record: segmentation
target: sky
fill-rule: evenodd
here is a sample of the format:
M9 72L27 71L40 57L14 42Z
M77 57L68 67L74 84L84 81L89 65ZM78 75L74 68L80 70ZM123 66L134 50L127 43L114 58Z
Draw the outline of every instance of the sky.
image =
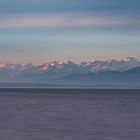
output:
M100 60L113 59L121 59L125 58L129 56L135 57L140 60L140 0L23 0L0 0L0 63L20 63L27 64L25 63L41 64L53 60L62 60L66 61L70 60L78 63L81 61L86 61L96 59Z

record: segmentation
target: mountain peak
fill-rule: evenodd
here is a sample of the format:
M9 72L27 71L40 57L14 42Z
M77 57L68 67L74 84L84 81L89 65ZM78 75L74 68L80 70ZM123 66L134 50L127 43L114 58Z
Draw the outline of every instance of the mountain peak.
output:
M53 65L51 66L59 64L61 65L66 63L65 62L61 60L54 60L50 62L50 65Z
M0 69L4 68L5 66L5 64L0 64Z
M133 57L129 57L123 60L117 60L113 59L108 61L99 61L95 60L95 61L82 62L81 65L86 68L90 69L90 70L95 72L98 71L106 70L117 71L123 71L128 70L132 68L134 68L138 66L140 66L140 61L139 61Z
M11 63L4 64L0 64L0 69L3 70L21 71L31 70L35 71L46 72L51 69L61 69L65 67L65 66L69 67L73 67L78 66L85 68L93 72L101 71L105 70L118 71L123 71L128 70L134 68L138 66L140 66L140 61L139 61L133 57L127 57L126 59L120 60L113 59L109 61L105 60L106 61L100 60L95 60L89 61L81 62L81 64L77 64L71 61L65 62L61 60L55 60L45 63L41 65L35 66L32 64L20 65L22 64L9 64Z
M125 61L138 61L136 58L132 57L128 57L123 60Z
M139 81L140 77L140 62L136 59L132 57L128 57L125 61L123 60L115 60L115 59L108 61L100 61L97 60L93 61L81 62L81 64L77 64L71 61L66 62L57 60L45 63L41 65L36 66L32 64L23 65L19 64L0 64L0 82L5 82L30 83L36 83L63 84L75 84L75 85L83 83L84 85L105 84L112 84L112 82L119 84L122 82L122 84L128 84L128 78L130 79L129 81L133 80L134 84L140 83ZM123 77L124 81L122 79Z

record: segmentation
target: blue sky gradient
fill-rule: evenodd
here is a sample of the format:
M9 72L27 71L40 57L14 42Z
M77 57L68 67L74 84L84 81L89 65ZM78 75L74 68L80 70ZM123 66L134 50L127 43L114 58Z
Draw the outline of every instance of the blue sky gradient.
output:
M138 0L69 0L11 0L0 1L0 63L10 62L11 63L31 63L37 64L56 59L60 59L65 61L70 60L77 62L85 60L100 59L120 59L124 58L128 56L133 56L140 59L140 1Z

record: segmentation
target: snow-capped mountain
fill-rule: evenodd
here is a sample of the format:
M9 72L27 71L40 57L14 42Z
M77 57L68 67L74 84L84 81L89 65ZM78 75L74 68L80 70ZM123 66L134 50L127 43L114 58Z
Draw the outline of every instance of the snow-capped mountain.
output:
M74 63L70 61L66 63L62 61L53 61L51 62L45 63L41 65L35 66L31 64L24 65L18 64L1 64L0 71L0 82L14 81L13 80L20 82L21 81L32 82L36 81L40 82L40 81L44 82L54 80L58 80L56 79L62 78L68 75L73 74L88 73L91 71L85 68L80 65Z
M54 61L46 63L36 66L32 64L23 65L19 64L0 64L0 86L2 82L3 83L37 83L53 85L88 85L92 86L93 85L120 85L118 84L125 85L139 85L140 87L140 62L134 58L130 57L128 59L122 60L99 61L95 60L96 61L83 62L80 64L76 64L70 61L66 62L60 61Z
M5 64L0 64L0 71L20 72L37 72L42 73L50 71L59 72L57 73L61 72L59 71L67 73L72 72L84 72L88 70L92 72L104 71L108 70L113 71L120 71L120 72L124 71L140 66L140 61L132 57L128 57L127 59L121 60L115 60L103 61L99 61L97 60L85 62L81 62L81 64L76 64L70 61L69 61L66 63L62 61L53 61L46 63L45 63L41 65L35 66L32 64L20 65L22 64L9 64L11 63Z
M65 63L66 62L60 61L55 61L57 60L53 61L50 62L46 63L45 63L36 67L36 70L40 72L46 72L52 69L60 69L64 67Z
M139 61L136 59L132 57L129 57L123 60L118 60L102 61L97 61L97 60L86 62L81 62L81 65L86 68L94 72L103 71L109 70L112 71L120 71L120 72L124 71L140 66L140 61Z
M73 73L87 73L91 71L85 68L80 65L74 63L70 61L66 63L62 61L51 61L53 62L43 64L43 65L38 66L35 68L37 72L38 72L43 75L44 73L46 77L50 77L54 79L62 78L63 77Z

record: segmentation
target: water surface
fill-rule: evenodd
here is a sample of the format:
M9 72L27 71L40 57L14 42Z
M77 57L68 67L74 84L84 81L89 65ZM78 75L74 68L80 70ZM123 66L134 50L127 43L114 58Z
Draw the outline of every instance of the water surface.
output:
M105 89L99 90L85 89L0 89L0 139L3 140L139 140L140 138L140 90L114 90L116 89L109 90Z

